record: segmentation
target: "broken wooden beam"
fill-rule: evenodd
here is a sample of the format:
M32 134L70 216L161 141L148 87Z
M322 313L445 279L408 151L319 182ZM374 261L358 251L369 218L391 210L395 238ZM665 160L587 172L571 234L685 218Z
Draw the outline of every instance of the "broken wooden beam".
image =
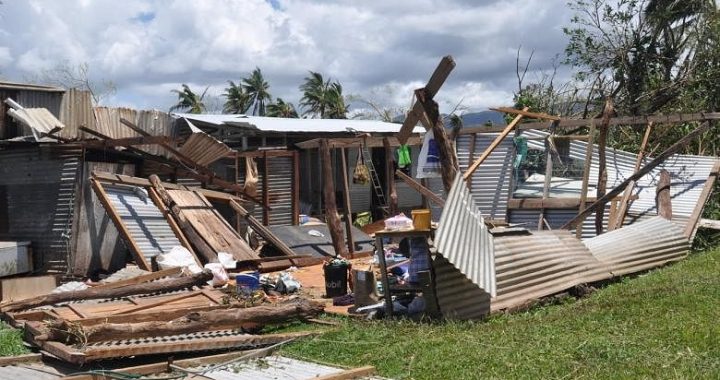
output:
M300 299L285 304L268 306L258 306L246 308L219 309L210 311L189 313L183 317L170 321L157 321L133 323L121 323L115 324L109 323L83 327L80 334L74 333L73 329L78 329L77 325L63 320L56 323L50 324L46 334L34 338L38 341L65 341L69 339L71 342L84 344L127 339L135 339L160 336L169 336L213 330L237 329L250 324L280 324L295 320L302 320L318 316L324 309L324 304Z
M524 117L531 118L547 120L556 121L560 121L561 119L560 117L547 114L548 113L539 113L531 112L524 110L519 110L514 108L506 107L499 107L495 108L491 108L489 109L498 112L507 113L515 115L523 115Z
M346 237L349 254L352 256L354 254L355 248L354 238L352 234L352 209L350 196L349 177L349 169L347 163L347 152L345 148L340 149L342 172L343 170L343 190L345 207L345 219ZM392 193L391 198L392 200Z
M264 239L278 249L284 255L288 257L296 256L295 252L281 240L276 237L269 229L253 216L237 202L231 200L230 204L231 208L241 217L245 219L250 227ZM292 265L296 265L294 261Z
M443 57L424 88L427 95L427 100L432 100L456 65L453 57L448 55ZM400 130L396 136L400 144L405 144L419 120L421 120L424 110L420 102L416 101L407 115Z
M393 151L388 138L384 138L385 166L385 174L388 187L388 198L389 214L392 216L397 215L399 210L398 205L398 197L395 182L394 171L395 163Z
M445 200L420 183L415 180L398 169L395 172L395 174L408 184L412 188L439 206L443 208L445 204Z
M503 141L522 119L524 117L521 113L513 119L511 123L506 126L503 130L478 158L478 159L473 162L464 173L463 178L464 180L468 180L472 175L479 165L483 163L489 156L500 144ZM524 107L522 111L528 111L530 107Z
M441 167L441 174L444 187L447 193L451 189L459 168L457 157L451 141L448 137L446 130L440 117L438 105L432 98L427 88L416 90L417 103L421 105L429 122L438 151L439 159Z
M157 175L153 174L149 179L153 190L156 191L160 199L173 215L176 222L182 232L203 258L206 263L217 262L217 253L195 229L184 214L179 206L173 202L170 196Z
M622 227L630 204L630 198L635 187L637 181L632 181L625 190L623 196L618 206L617 217L609 219L608 228L609 231ZM645 155L645 151L648 143L653 124L649 123L646 128L639 150L634 167L634 171L639 170Z
M586 209L581 212L561 227L564 229L571 228L577 225L578 221L591 213L600 207L604 207L607 202L622 192L628 185L632 181L636 181L641 178L663 162L669 157L674 154L696 137L706 131L710 128L710 123L706 121L700 126L679 140L670 147L661 153L654 159L632 175L616 187Z
M606 101L603 112L602 122L599 129L598 144L599 167L598 172L598 181L596 191L596 198L600 199L605 195L607 184L606 153L606 146L609 128L609 121L614 111L613 102L610 97ZM596 210L595 219L595 230L597 236L603 233L604 213L604 207Z
M23 300L12 302L0 307L0 311L5 313L33 308L41 306L50 305L71 301L98 299L104 299L124 297L133 295L175 291L190 288L194 286L203 286L208 281L213 278L213 274L208 270L186 277L173 278L149 283L130 285L122 287L109 289L105 288L90 288L82 290L53 293Z

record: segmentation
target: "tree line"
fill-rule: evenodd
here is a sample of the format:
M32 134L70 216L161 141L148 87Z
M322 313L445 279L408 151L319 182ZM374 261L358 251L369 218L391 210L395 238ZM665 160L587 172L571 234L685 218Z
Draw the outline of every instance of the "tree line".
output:
M225 99L223 106L223 112L233 114L249 114L259 116L294 118L302 116L335 119L347 119L348 108L345 102L342 85L336 80L326 79L318 72L310 71L299 88L303 96L299 102L303 113L299 113L293 103L284 101L281 97L276 97L274 101L270 93L270 86L264 77L260 68L256 67L249 75L237 82L230 80L222 95ZM206 112L205 96L209 87L199 94L191 89L187 84L182 84L180 89L171 90L179 97L177 103L171 107L169 111L179 111L193 113L201 113Z

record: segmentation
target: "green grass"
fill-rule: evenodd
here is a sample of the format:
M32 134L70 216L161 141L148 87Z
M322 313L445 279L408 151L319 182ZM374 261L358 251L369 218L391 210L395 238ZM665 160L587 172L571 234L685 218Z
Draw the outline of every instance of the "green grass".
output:
M4 323L0 323L0 356L11 356L25 354L29 352L23 344L22 335L22 331L20 330L14 329Z
M291 344L283 350L284 354L301 358L350 366L374 365L381 375L396 378L432 379L505 378L701 378L720 379L720 247L710 251L694 254L682 262L604 287L586 298L559 305L538 307L527 312L511 315L499 315L478 323L461 322L421 324L405 321L389 321L362 322L343 320L341 326L320 336Z

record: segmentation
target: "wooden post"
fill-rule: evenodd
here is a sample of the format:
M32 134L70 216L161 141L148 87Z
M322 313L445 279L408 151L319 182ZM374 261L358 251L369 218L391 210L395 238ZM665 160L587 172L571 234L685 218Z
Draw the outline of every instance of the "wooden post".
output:
M292 204L293 212L293 225L299 225L300 203L300 174L299 155L298 151L294 151L292 156L294 169L293 174L293 200L292 198L293 206Z
M269 225L270 221L270 217L268 208L270 201L269 193L270 195L269 182L269 168L267 151L264 151L263 156L263 204L266 206L263 210L263 222L265 226Z
M153 174L149 178L153 188L168 208L173 214L178 225L187 238L192 244L207 263L217 261L217 254L203 238L195 230L182 212L181 208L173 202L157 175Z
M671 180L669 172L664 169L660 171L660 175L656 190L656 206L658 215L668 220L672 220L672 206L670 190L671 186Z
M416 90L416 96L419 102L423 107L425 113L430 122L433 132L433 136L438 148L439 158L441 163L442 177L445 190L449 192L451 188L458 170L457 158L451 142L448 137L439 114L438 104L432 98L425 88Z
M711 171L710 175L706 181L698 201L687 223L684 234L688 239L693 240L697 227L698 222L701 218L706 201L707 201L712 193L715 183L720 175L720 160L717 160Z
M341 148L340 150L343 175L343 187L345 206L345 216L346 236L348 249L351 256L354 252L354 239L352 235L352 214L350 194L348 169L346 153L347 153L345 148Z
M331 162L331 158L329 145L327 139L321 140L319 156L321 157L322 165L323 195L325 206L326 221L331 237L336 256L340 256L347 257L348 255L345 244L340 220L338 216L335 193L333 184L334 180L333 172Z
M630 198L634 189L636 182L632 181L625 190L617 211L617 218L611 218L608 226L608 230L613 230L617 228L621 228L622 226L628 210ZM644 158L645 152L653 125L651 121L647 126L644 134L635 164L634 171L637 171L640 167Z
M480 164L482 164L489 156L500 144L509 134L522 119L525 116L522 114L518 114L505 128L496 138L486 149L480 156L479 158L472 163L463 175L463 179L466 180L470 177ZM521 111L528 111L530 107L526 107Z
M236 150L234 155L235 169L235 179L234 183L239 185L239 155L237 151ZM236 213L236 230L239 234L241 231L240 214ZM236 192L236 196L239 196L239 192Z
M604 207L607 202L622 192L628 185L631 181L635 181L641 178L663 162L670 156L678 151L696 137L706 131L710 128L710 123L706 121L700 126L679 140L670 147L661 153L653 160L635 173L612 190L599 199L586 209L561 227L564 229L573 227L583 218L598 208Z
M587 196L589 185L589 179L593 155L595 128L595 124L590 124L585 155L582 184L581 189L579 209L579 213L583 212L585 208L587 200ZM583 223L585 219L584 216L578 225L576 232L576 238L580 239L582 236Z
M391 216L398 215L398 199L395 182L394 157L392 149L389 140L386 136L383 140L383 142L385 153L385 169L388 187L389 201L389 212Z
M546 201L549 197L553 170L552 151L554 147L554 142L553 138L558 122L559 121L554 121L550 131L550 135L546 138L545 142L546 164L542 199ZM544 230L544 225L548 223L545 219L545 206L540 211L538 226L537 230Z
M599 171L596 198L600 199L605 195L607 183L606 156L606 146L609 127L609 123L613 110L613 102L611 98L608 98L605 104L598 140ZM599 235L603 233L604 207L595 210L595 225L596 235Z

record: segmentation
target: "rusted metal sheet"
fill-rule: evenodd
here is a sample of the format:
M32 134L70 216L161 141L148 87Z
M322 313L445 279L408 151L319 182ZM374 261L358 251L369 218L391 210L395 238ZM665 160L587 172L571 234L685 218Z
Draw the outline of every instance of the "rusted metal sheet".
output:
M121 118L132 122L141 129L155 136L166 136L174 139L177 135L173 121L168 114L157 110L141 111L125 108L94 107L94 112L96 121L95 130L113 139L129 137L137 137L138 134L120 122ZM165 149L158 145L138 145L137 148L152 154L170 157L170 155Z
M64 93L61 104L59 118L66 127L55 135L70 139L75 139L79 138L79 127L83 126L91 129L96 130L96 124L95 117L92 106L92 101L90 92L76 89L69 89Z
M641 271L661 266L669 262L677 261L687 256L690 246L688 241L683 234L683 230L672 222L660 217L654 217L649 220L638 222L593 238L585 240L584 243L595 257L607 265L614 275L622 275Z
M187 139L179 149L181 153L200 165L207 166L220 159L227 156L232 150L231 148L193 125L190 121L186 120L191 132Z
M495 257L493 241L475 200L470 193L460 175L458 175L448 196L435 237L435 245L438 251L444 258L472 281L492 296L496 295Z

